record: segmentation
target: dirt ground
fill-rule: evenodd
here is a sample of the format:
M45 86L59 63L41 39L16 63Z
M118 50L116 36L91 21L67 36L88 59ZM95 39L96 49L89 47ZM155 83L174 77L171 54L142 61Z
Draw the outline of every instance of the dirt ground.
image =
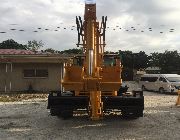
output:
M116 115L112 115L106 116L103 120L99 121L91 121L87 119L87 116L76 116L69 120L63 120L59 118L51 116L48 110L46 109L47 105L47 99L32 99L27 101L5 102L0 102L0 140L19 140L23 139L28 140L40 139L47 140L52 139L59 140L63 139L70 140L84 140L88 139L97 140L158 140L180 140L180 107L174 107L178 95L171 95L161 94L150 92L144 92L145 98L145 104L144 117L132 120L126 120Z

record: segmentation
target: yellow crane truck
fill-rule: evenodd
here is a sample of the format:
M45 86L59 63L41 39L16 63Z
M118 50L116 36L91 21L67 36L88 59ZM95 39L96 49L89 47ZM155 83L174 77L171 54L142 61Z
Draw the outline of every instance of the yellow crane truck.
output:
M144 108L144 97L142 91L134 91L131 93L126 93L126 88L121 87L122 83L121 74L122 68L119 55L112 55L108 56L104 55L105 43L105 37L106 25L107 17L102 16L102 22L98 22L96 19L96 3L85 3L85 9L84 20L81 19L81 17L76 17L76 21L78 34L78 40L77 47L82 46L83 51L83 55L74 57L73 60L65 64L64 69L64 76L61 83L63 90L58 93L51 92L48 97L48 107L52 116L58 116L66 119L72 117L74 112L77 112L77 110L86 111L90 119L95 120L102 119L106 112L119 110L123 117L142 117Z

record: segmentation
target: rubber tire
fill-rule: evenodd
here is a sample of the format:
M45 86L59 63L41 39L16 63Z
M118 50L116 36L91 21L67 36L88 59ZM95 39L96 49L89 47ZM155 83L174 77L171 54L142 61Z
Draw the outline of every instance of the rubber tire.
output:
M160 87L159 89L159 93L162 94L164 93L164 88Z
M135 111L136 110L132 111L129 111L131 112L124 110L122 110L121 113L122 113L122 117L125 119L136 119L140 117L141 117L140 114L139 110Z
M60 110L56 108L50 108L50 113L52 116L56 116L60 115Z
M64 119L68 119L73 117L73 110L63 110L65 111L61 111L61 115L57 116L63 118Z

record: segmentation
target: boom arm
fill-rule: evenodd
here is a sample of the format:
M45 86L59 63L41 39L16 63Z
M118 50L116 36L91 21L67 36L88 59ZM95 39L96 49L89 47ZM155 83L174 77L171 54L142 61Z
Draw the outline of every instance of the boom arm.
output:
M121 79L121 66L119 61L117 61L113 65L105 66L104 63L104 59L105 37L106 25L107 17L103 16L100 24L96 19L96 3L86 3L85 8L84 21L82 21L81 17L76 17L77 28L78 34L78 41L77 46L82 46L84 54L84 61L82 66L73 65L69 65L65 67L65 75L62 81L62 85L66 91L74 91L76 96L89 96L89 107L88 111L92 120L99 120L103 115L103 104L101 95L117 96L117 92L122 82Z
M103 62L103 56L105 44L105 36L107 17L104 17L103 15L101 24L98 24L100 23L96 21L96 4L86 4L85 7L85 11L84 20L83 24L82 21L81 17L76 17L76 21L78 34L78 42L77 44L78 48L81 44L83 47L83 49L86 56L86 62L89 64L87 64L89 75L92 75L92 70L97 67L101 66ZM91 64L88 63L92 62L91 63Z
M100 85L101 78L99 74L99 69L100 71L103 61L103 56L105 44L105 33L107 17L102 16L102 21L100 26L99 27L99 22L96 21L96 4L85 4L85 11L84 20L83 24L82 21L80 17L76 17L77 28L78 34L78 42L77 46L82 45L84 50L85 58L85 63L84 67L85 71L84 79L83 79L85 84L86 90L90 92L90 110L91 118L94 120L98 120L102 115L102 110L103 104L101 101L101 96ZM81 43L82 40L82 44Z

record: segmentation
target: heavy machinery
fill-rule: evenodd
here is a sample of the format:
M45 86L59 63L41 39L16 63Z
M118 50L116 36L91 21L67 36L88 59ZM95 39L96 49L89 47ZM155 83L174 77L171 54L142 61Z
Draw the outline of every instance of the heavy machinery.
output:
M127 89L126 87L122 88L121 87L122 82L121 75L122 68L119 55L112 55L108 56L104 55L105 43L105 37L106 25L107 17L102 16L102 21L100 24L96 19L96 3L85 3L85 8L84 21L82 21L81 17L76 17L76 21L78 34L78 41L77 46L82 46L84 54L80 56L77 56L72 60L65 64L64 71L64 76L61 82L62 88L63 86L63 91L59 92L50 92L48 99L48 109L50 109L51 115L58 116L65 118L72 117L75 111L87 111L89 117L93 120L98 120L102 118L106 113L110 111L119 110L124 117L139 117L143 116L144 103L144 99L142 91L134 91L131 93L126 93Z

